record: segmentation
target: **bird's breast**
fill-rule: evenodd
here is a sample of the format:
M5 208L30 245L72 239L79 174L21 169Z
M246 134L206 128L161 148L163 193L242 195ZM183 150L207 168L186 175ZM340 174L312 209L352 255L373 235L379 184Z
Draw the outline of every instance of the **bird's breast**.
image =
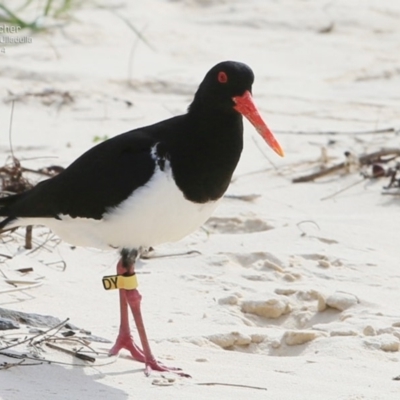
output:
M100 221L88 218L75 218L65 215L59 215L60 220L54 219L45 222L51 229L67 242L75 245L95 247L99 248L122 247L131 248L148 247L179 240L199 228L211 215L217 206L218 201L212 201L201 204L189 201L175 183L169 161L165 159L163 163L163 169L157 166L151 179L144 185L137 189L125 200L117 206L109 209Z

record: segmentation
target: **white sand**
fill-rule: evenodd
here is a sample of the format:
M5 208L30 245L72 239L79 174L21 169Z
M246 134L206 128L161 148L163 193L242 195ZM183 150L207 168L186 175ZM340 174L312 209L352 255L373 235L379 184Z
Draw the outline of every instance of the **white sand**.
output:
M44 98L29 96L15 103L13 127L14 152L19 159L54 156L23 162L29 168L52 164L67 165L92 145L94 136L113 135L184 112L205 72L218 61L233 59L248 63L255 71L254 97L263 115L285 149L286 157L280 160L262 142L250 125L246 124L245 150L228 194L260 194L254 202L225 199L205 231L200 230L178 243L157 248L161 253L196 249L201 255L163 258L143 262L138 271L145 320L154 353L165 363L182 367L193 379L177 378L169 387L153 385L161 375L145 378L142 365L130 359L124 351L112 365L81 368L58 365L16 367L0 371L0 397L5 400L36 399L279 399L400 399L400 382L391 379L400 374L400 280L398 235L400 223L399 198L380 195L387 180L365 181L328 200L320 200L361 179L359 174L333 175L314 183L292 184L291 178L313 171L323 146L327 146L330 163L341 162L345 150L360 154L386 147L399 147L396 134L342 135L283 134L278 131L361 131L400 125L400 4L373 0L328 2L284 0L200 1L137 0L116 10L143 31L153 49L138 41L124 22L108 10L88 8L74 12L74 20L63 29L33 36L33 43L11 48L0 54L0 76L1 100L13 93L40 92L46 89L69 92L75 101L59 107L61 97L54 96L52 105L43 105ZM113 341L118 329L118 293L103 291L101 276L114 273L117 254L88 249L71 249L66 243L31 253L17 247L23 242L19 239L1 245L1 252L15 257L0 266L7 274L15 267L34 266L35 274L45 276L43 285L30 291L0 294L0 307L70 318L73 323ZM0 107L2 161L9 151L7 136L10 104ZM216 385L196 385L213 382L254 386L269 390ZM50 350L47 356L70 362L71 358ZM44 241L47 230L35 230L36 244ZM58 264L48 263L63 260L68 265L64 272ZM105 350L110 346L94 343L96 349ZM131 46L136 46L129 71ZM11 287L0 280L0 291ZM122 100L131 100L134 106L128 108ZM14 360L0 356L0 363ZM126 83L132 77L133 88Z

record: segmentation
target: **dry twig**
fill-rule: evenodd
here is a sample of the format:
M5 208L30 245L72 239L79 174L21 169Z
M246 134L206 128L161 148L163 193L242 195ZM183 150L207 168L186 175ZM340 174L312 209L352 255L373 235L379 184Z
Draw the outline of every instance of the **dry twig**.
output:
M267 391L268 389L264 387L248 385L240 384L225 383L215 382L202 382L198 383L194 383L197 385L206 386L226 386L242 388L253 389L259 390L263 390Z
M359 166L369 165L375 162L382 162L382 157L387 156L392 156L396 157L400 156L400 148L387 148L381 150L363 155L358 158ZM294 183L299 183L312 181L318 178L325 176L329 174L343 170L348 166L348 161L344 161L331 167L323 169L319 171L310 174L295 178L291 181ZM351 153L345 153L347 157Z
M29 342L38 337L41 336L45 335L55 329L57 333L69 320L69 318L67 318L67 319L56 325L50 328L45 331L42 331L35 335L30 337L26 338L25 339L9 345L2 348L0 348L0 352L19 345Z
M93 357L85 354L80 353L77 351L73 351L51 343L45 343L48 347L52 348L73 356L77 358L82 360L91 362L95 362L97 360Z

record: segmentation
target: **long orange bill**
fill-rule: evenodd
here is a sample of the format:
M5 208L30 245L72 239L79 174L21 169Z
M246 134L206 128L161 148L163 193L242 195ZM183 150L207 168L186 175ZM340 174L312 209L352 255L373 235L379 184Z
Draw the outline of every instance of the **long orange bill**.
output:
M272 133L262 118L253 100L251 93L247 91L242 95L233 97L233 100L235 103L234 109L240 113L247 118L257 131L264 139L267 143L276 153L282 157L284 156L284 152Z

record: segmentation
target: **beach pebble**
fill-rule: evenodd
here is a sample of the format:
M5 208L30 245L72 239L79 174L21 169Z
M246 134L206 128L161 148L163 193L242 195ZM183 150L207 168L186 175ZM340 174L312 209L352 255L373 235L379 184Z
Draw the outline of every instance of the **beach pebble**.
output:
M390 334L386 333L381 335L369 338L365 340L365 343L369 346L387 352L395 352L399 351L400 340L396 337Z
M335 293L327 297L326 302L326 303L329 307L343 311L357 304L359 302L358 301L357 297L351 294L342 292L335 292Z
M330 268L331 266L330 262L326 260L322 259L320 260L318 260L318 266L322 267L323 268Z
M246 313L249 313L268 318L278 318L281 316L290 312L291 308L289 304L286 299L273 298L265 301L259 300L253 300L243 301L241 306L241 310Z
M221 305L236 305L238 302L238 297L234 295L228 295L230 296L223 297L218 300L218 303Z
M284 343L290 346L299 345L309 342L322 335L321 334L321 333L313 331L308 330L310 331L303 330L305 331L288 331L283 335L282 340Z
M251 336L237 332L232 332L232 334L235 338L235 345L245 346L250 344L251 342L252 344L252 340Z
M262 267L264 269L270 269L275 271L278 272L282 273L283 272L283 268L276 263L272 261L268 260L264 260Z
M281 348L281 342L278 340L274 340L272 341L271 342L271 347L275 349L279 348L280 346Z
M222 348L226 349L235 346L233 345L244 346L249 345L252 341L251 336L237 332L232 332L230 333L220 334L216 334L208 336L208 340Z
M290 273L286 273L283 277L284 280L288 282L293 282L299 279L295 275Z
M251 335L251 339L252 343L254 343L258 344L263 342L267 337L266 335L257 333Z
M284 288L277 288L276 290L275 288L275 293L279 295L283 295L287 296L295 294L297 291L296 289Z
M370 325L368 325L364 328L363 333L366 336L375 336L376 334L376 332L375 328Z
M198 358L194 360L197 362L208 362L208 359L204 358Z
M251 337L248 335L237 332L230 332L232 333L221 334L217 334L209 336L208 339L215 344L223 348L227 348L231 347L235 345L241 345L239 346L249 345L252 341Z

